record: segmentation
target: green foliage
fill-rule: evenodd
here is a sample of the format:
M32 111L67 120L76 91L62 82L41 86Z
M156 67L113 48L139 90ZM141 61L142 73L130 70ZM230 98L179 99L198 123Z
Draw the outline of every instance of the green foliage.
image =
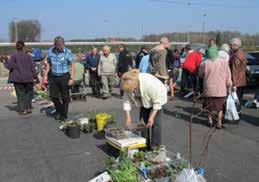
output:
M122 151L120 155L119 159L117 162L114 158L110 158L105 162L107 171L109 172L112 178L113 182L138 182L138 170L134 165L132 161L132 160L127 157L127 151Z
M81 131L85 133L92 133L94 125L93 127L93 123L89 122L90 123L81 125Z
M40 97L44 99L48 99L49 97L49 91L43 91L40 90L36 91L36 94L40 96Z
M80 122L78 121L70 121L66 120L68 121L64 121L60 123L59 127L62 131L63 130L67 129L67 127L72 126L81 126Z

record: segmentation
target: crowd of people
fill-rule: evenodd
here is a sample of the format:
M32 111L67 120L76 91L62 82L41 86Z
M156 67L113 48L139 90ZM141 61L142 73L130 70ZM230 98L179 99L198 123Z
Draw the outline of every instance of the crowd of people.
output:
M120 54L111 53L111 48L105 45L101 51L94 47L91 51L91 53L86 55L83 61L85 69L89 74L89 82L92 89L93 96L98 98L107 99L111 97L112 90L115 85L120 85L120 95L123 100L123 108L125 112L125 124L127 128L131 128L131 120L130 111L133 104L140 108L140 117L153 132L151 140L147 135L150 147L161 144L161 124L160 117L163 106L167 103L168 99L174 101L175 97L175 89L179 90L180 96L184 96L192 91L193 96L202 96L204 102L203 106L208 112L208 126L212 127L214 124L212 113L217 112L218 118L215 126L219 129L223 128L222 122L225 100L228 92L236 91L241 104L246 82L246 70L247 62L245 54L241 48L242 46L240 38L234 38L230 40L228 44L224 44L220 47L217 46L214 39L211 39L208 47L203 47L193 51L191 45L186 45L181 51L177 49L171 50L169 38L161 37L160 44L151 49L145 46L142 46L139 53L134 57L125 45L120 45L118 50ZM55 119L63 121L68 118L68 114L70 99L70 87L74 84L75 66L75 60L71 50L65 47L65 42L63 38L59 36L54 39L54 43L53 47L49 48L46 56L42 61L44 67L41 84L49 87L50 98L54 104L56 111ZM14 84L15 90L17 95L19 114L24 115L32 112L33 85L36 78L37 74L32 56L24 50L24 42L18 41L16 45L17 52L9 57L1 57L1 61L8 70L10 70L9 81Z

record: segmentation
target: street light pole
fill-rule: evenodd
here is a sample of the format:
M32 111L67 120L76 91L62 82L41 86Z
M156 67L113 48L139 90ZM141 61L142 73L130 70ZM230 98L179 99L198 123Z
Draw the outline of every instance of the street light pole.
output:
M109 36L106 32L106 37L107 35L106 39L106 42L109 42ZM109 20L105 19L104 22L105 23L106 23L108 27Z
M203 29L202 38L204 45L205 43L205 17L208 15L204 14L203 15Z
M17 23L17 19L18 18L14 17L14 21L15 35L15 42L19 41L18 40L18 34Z

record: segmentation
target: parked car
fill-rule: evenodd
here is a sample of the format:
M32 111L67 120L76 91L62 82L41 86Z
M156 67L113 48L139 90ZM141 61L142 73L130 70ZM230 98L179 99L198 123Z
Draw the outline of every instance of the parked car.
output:
M247 58L248 62L247 67L247 74L248 86L258 86L259 84L259 59L257 59L253 56L252 55L251 53L247 53Z
M259 51L254 51L252 52L248 52L248 54L252 55L258 62L259 60Z

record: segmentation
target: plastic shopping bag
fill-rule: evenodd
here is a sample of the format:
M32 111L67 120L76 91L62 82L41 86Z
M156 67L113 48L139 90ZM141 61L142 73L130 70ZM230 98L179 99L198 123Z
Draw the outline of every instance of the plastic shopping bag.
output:
M239 120L239 116L237 110L235 100L232 94L229 94L227 98L226 104L225 119L231 121L235 121Z
M200 175L196 173L195 173L194 169L183 169L183 170L176 178L175 182L206 182L206 180Z

